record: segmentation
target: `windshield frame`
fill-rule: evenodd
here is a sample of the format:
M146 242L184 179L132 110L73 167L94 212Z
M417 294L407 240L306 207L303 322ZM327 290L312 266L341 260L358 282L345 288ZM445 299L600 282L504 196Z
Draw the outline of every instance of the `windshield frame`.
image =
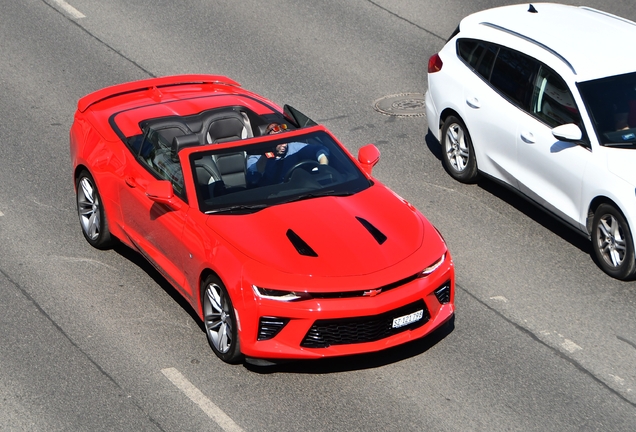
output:
M359 167L349 152L322 125L309 128L238 141L226 144L215 144L183 149L182 162L189 164L189 168L184 170L194 183L199 210L207 214L239 214L252 213L271 206L300 200L315 199L325 196L346 196L358 193L370 187L373 183ZM220 182L211 175L207 185L201 183L201 165L206 164L209 168L211 160L218 162L220 157L229 155L240 159L236 154L243 154L246 167L250 156L271 154L278 144L300 143L305 144L302 150L306 150L306 154L298 153L289 155L286 167L298 165L290 158L294 157L305 162L282 181L259 183L252 183L245 167L245 186L228 186L224 180ZM306 157L318 148L325 148L328 155L328 165L323 165ZM210 174L213 169L207 168L205 175Z
M597 139L601 146L631 148L636 148L636 71L576 83L581 98L584 104Z

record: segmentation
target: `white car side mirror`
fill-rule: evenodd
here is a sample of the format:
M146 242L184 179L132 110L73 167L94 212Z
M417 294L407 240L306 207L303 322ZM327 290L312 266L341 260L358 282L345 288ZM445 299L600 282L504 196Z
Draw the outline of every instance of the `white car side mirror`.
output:
M580 141L582 138L582 133L580 128L576 125L572 123L561 125L552 129L552 133L554 137L560 140L565 141Z

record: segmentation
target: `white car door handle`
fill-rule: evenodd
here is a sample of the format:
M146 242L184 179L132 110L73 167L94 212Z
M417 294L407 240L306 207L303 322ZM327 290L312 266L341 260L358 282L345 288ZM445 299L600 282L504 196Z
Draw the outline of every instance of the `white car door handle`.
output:
M526 143L531 144L535 143L535 139L533 133L528 131L526 131L521 133L521 139Z
M466 99L466 104L472 108L478 109L480 108L480 104L478 99L475 97L470 97Z

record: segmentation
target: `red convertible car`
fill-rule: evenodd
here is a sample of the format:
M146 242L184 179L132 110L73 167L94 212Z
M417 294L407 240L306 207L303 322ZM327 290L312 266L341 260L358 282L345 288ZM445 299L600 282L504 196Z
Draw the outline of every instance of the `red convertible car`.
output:
M379 150L372 144L360 148L357 161L328 130L289 106L282 108L221 75L180 75L130 82L99 90L80 99L70 133L70 147L79 218L84 237L93 246L104 250L118 240L141 254L179 291L201 318L211 347L220 360L232 363L248 360L312 359L378 351L425 336L454 316L454 265L441 234L415 208L372 177L372 167L379 161Z

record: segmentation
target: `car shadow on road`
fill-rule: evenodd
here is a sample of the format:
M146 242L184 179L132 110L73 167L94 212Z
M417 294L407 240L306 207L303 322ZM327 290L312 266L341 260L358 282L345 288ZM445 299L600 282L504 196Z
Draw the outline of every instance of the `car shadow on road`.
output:
M490 194L507 203L514 208L575 247L591 256L593 255L590 241L583 235L578 233L575 229L560 221L548 212L533 204L518 194L492 180L482 177L477 182L478 186Z
M476 184L482 189L513 207L517 210L541 225L585 253L589 254L596 263L596 258L592 252L591 243L587 238L539 207L530 202L524 197L491 179L481 176ZM432 155L436 157L441 163L441 158L442 152L440 143L434 136L429 129L425 139L425 143Z
M205 331L203 323L189 303L168 281L165 277L158 272L142 255L132 249L121 243L119 243L112 249L117 253L131 262L140 268L152 278L165 292L191 316L193 320L205 334Z
M243 366L252 372L262 374L285 373L308 374L324 374L344 372L375 368L394 363L423 354L445 338L454 330L454 316L449 321L424 338L409 342L405 344L374 353L353 355L348 356L315 360L298 360L278 363L266 366L259 366L245 362Z
M425 138L425 142L430 152L441 162L441 146L438 140L434 136L428 128L428 132Z

